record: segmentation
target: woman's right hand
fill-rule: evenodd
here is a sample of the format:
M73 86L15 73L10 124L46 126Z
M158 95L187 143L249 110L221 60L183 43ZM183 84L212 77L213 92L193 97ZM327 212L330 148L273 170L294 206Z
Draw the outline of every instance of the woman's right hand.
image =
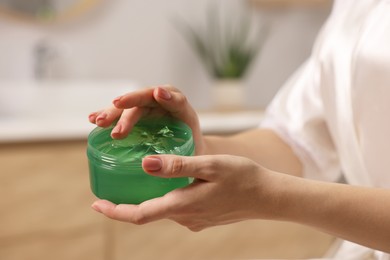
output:
M204 153L204 143L197 114L188 102L186 97L176 88L172 86L165 85L163 86L153 87L139 90L125 94L113 100L113 106L90 114L89 121L101 127L109 127L114 121L118 119L116 126L112 130L111 134L114 139L120 139L126 137L137 122L141 117L152 114L168 114L182 121L190 126L193 132L193 136L197 155Z

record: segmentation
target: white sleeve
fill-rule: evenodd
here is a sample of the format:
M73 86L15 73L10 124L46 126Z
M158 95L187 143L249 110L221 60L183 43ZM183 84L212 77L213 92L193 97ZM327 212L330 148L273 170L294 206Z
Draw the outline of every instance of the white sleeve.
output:
M304 176L308 178L326 181L336 181L341 175L340 167L336 149L334 145L328 128L320 91L320 74L318 66L313 59L308 59L290 79L282 89L278 93L267 109L265 117L260 126L263 128L269 128L276 132L285 142L289 144L302 163L304 171Z

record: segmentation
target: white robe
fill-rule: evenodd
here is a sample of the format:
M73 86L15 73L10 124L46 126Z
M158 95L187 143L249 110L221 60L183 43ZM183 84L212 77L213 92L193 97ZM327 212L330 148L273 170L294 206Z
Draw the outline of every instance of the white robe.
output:
M311 56L278 93L268 108L262 127L272 128L287 142L291 145L304 164L304 173L305 177L326 181L337 181L342 173L348 184L377 187L390 188L390 0L336 0L331 15L318 36ZM343 242L336 259L390 259L390 255L347 242Z

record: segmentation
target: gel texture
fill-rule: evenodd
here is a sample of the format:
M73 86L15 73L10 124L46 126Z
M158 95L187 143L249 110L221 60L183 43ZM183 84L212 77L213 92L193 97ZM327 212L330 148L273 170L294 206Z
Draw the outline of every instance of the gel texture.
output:
M126 138L119 140L112 139L108 134L97 136L96 142L100 144L96 148L101 152L105 154L114 156L123 162L129 162L140 161L144 156L155 154L179 154L181 147L188 141L184 138L178 137L181 135L177 129L159 125L151 125L147 126L136 126Z

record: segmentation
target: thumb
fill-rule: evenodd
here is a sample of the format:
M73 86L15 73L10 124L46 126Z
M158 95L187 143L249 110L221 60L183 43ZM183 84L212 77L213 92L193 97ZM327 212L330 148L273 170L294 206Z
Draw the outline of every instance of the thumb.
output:
M152 175L161 177L166 178L187 177L191 177L207 181L213 181L216 177L218 172L222 170L222 163L218 163L219 160L210 156L192 156L192 157L172 155L152 155L144 158L142 162L142 166L145 172Z

